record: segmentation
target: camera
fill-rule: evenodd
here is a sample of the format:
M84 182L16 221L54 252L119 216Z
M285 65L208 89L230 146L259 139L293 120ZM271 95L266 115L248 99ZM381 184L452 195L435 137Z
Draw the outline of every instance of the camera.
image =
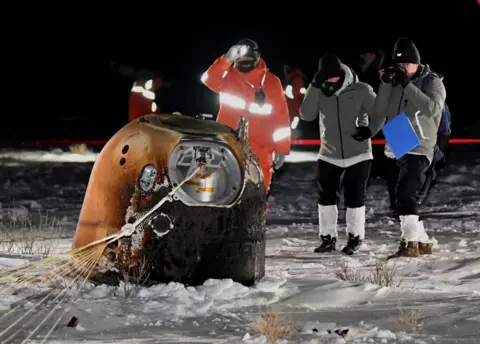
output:
M396 65L392 66L391 66L385 69L384 73L382 76L382 81L385 83L393 83L395 78L396 77L398 73L402 73L403 71L400 66Z

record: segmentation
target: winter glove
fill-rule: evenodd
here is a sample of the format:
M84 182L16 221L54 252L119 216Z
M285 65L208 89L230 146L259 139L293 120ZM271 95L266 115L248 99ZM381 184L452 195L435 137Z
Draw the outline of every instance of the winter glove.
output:
M285 161L285 156L283 153L279 153L275 152L274 164L274 168L275 170L279 170L283 165Z
M391 79L388 73L386 75L385 70L386 69L381 69L377 72L379 72L379 77L381 82L385 84L391 83Z
M411 81L406 72L403 68L399 68L397 71L397 72L394 79L395 79L395 84L397 85L401 85L404 87L406 87Z
M397 74L398 68L397 66L391 66L385 69L380 69L379 72L381 82L387 84L395 84L395 78Z
M247 46L243 45L233 45L225 55L224 54L224 59L229 62L233 62L234 61L245 54L247 52L248 48Z
M321 88L322 83L325 81L323 74L319 71L317 71L314 76L313 81L312 79L311 85L316 88Z
M362 142L367 140L372 137L371 136L372 134L370 129L368 128L370 127L360 126L361 127L357 127L355 132L352 136L354 139L360 142Z

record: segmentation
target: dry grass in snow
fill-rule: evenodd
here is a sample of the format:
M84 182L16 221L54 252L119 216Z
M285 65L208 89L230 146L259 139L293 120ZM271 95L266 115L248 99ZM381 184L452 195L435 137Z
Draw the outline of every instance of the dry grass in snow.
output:
M415 333L419 331L423 326L423 324L419 310L413 309L404 310L406 309L400 309L400 313L399 317L395 323L395 327L400 331L408 333Z
M263 312L250 327L254 331L258 334L263 335L270 342L276 342L277 340L284 339L292 341L295 341L301 333L302 327L301 323L286 315L273 312Z
M62 225L57 218L52 218L46 215L39 214L38 221L33 221L29 215L23 216L5 216L0 221L0 253L9 254L17 254L35 256L43 258L47 257L53 254L58 244L57 239L61 237L64 232Z
M374 267L366 270L356 267L351 269L346 261L336 272L336 277L341 280L347 281L369 283L385 287L397 287L401 284L402 280L398 280L395 265L388 265L386 261L377 260Z
M147 263L144 258L137 267L130 268L122 273L122 277L120 281L118 286L112 287L111 286L110 293L115 296L121 295L126 298L135 297L142 288L146 285L149 280L148 267Z

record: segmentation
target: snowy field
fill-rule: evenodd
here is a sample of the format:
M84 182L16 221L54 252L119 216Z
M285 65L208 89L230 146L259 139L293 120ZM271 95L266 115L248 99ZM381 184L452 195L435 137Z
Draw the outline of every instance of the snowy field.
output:
M388 197L384 180L373 180L368 190L366 242L359 253L351 257L339 253L319 255L312 251L317 245L317 212L314 153L294 153L275 182L269 208L266 276L257 286L248 288L227 280L210 280L200 287L188 287L174 283L138 288L125 284L115 288L86 284L82 290L70 289L64 298L50 298L41 306L33 308L52 289L29 286L12 291L0 283L0 343L267 343L266 335L284 333L280 343L480 343L480 153L452 153L450 164L441 174L438 183L422 211L427 231L439 242L431 256L399 259L385 264L385 257L398 247L399 222L389 217ZM33 260L69 249L95 153L5 151L0 152L0 269L12 268ZM340 206L340 248L345 242L343 202ZM65 326L73 316L79 319L76 327ZM55 295L62 289L54 286Z

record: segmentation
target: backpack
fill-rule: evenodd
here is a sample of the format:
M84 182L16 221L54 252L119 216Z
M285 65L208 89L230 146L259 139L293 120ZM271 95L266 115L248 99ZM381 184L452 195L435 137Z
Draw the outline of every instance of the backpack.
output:
M447 104L445 103L443 108L441 112L442 114L441 119L438 130L438 134L448 136L451 134L451 115ZM426 93L425 92L425 91L429 83L433 76L429 73L423 80L422 88L422 92Z

